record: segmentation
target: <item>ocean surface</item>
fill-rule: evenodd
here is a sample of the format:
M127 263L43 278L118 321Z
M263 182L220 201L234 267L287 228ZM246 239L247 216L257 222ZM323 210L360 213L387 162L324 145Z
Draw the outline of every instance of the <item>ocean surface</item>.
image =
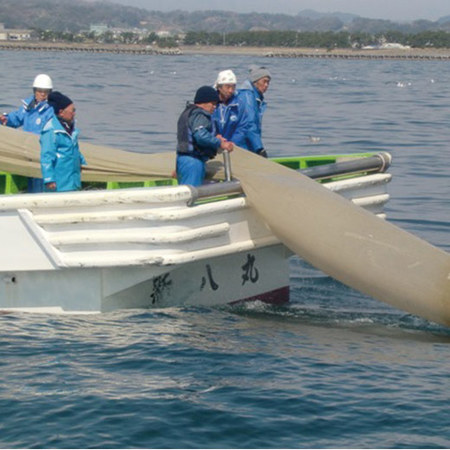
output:
M87 316L10 313L0 315L0 448L450 448L450 330L382 304L340 284L294 256L290 265L291 304L278 308L257 303L214 309L186 307L152 310L134 310ZM393 155L391 197L386 209L389 221L444 250L450 252L450 69L447 61L375 61L283 59L242 56L156 56L0 51L1 82L0 112L18 108L37 73L49 73L56 87L75 101L82 140L142 152L174 151L177 117L200 85L212 84L218 71L232 68L242 82L251 63L266 65L273 75L263 129L265 146L271 156L388 150Z

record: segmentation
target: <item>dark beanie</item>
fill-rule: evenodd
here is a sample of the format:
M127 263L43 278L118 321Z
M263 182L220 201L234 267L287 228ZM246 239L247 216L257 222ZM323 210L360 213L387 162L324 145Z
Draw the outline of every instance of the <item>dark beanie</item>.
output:
M194 103L200 103L219 102L219 96L217 92L213 87L209 86L201 86L197 91L195 96Z
M63 94L57 91L53 91L55 92L50 93L48 97L48 104L54 108L55 114L58 114L60 110L64 109L68 106L73 103L71 99Z

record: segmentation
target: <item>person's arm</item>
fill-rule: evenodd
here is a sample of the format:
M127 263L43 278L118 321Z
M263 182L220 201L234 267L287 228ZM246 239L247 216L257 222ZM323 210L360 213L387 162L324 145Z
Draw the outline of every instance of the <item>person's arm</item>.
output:
M214 157L221 145L221 140L208 131L205 127L199 127L193 132L193 137L199 148L205 155L210 157Z
M9 127L16 128L23 126L23 125L26 112L24 105L17 110L9 113L6 116L7 119L5 125Z
M261 131L259 121L260 119L258 114L258 110L256 102L252 102L255 104L248 106L247 113L248 126L247 129L247 138L249 145L250 150L257 151L263 149L263 145L261 137Z
M218 149L221 145L221 140L212 134L208 129L210 126L210 121L212 118L208 120L206 116L202 114L192 114L189 120L193 138L199 149L205 156L212 157L216 155Z
M245 141L249 150L253 151L257 151L263 148L260 126L259 122L260 120L259 116L258 107L255 99L251 92L247 91L242 91L242 99L244 107L244 113L247 120L247 124L245 136Z
M223 134L223 125L220 120L220 107L219 104L211 116L215 128L219 134Z
M42 175L44 183L48 189L56 190L55 170L57 145L56 147L56 138L53 130L42 131L40 139L41 149L40 159Z
M87 165L87 162L84 156L79 149L78 149L80 157L80 164L83 165Z
M244 102L242 100L238 100L238 118L235 130L231 138L231 140L235 145L240 146L245 146L245 138L247 134L249 126L249 122L247 116Z

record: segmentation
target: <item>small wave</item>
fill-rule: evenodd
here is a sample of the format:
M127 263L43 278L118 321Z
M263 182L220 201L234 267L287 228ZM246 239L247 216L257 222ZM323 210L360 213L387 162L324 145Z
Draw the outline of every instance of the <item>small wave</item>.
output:
M308 297L303 292L302 299L294 298L286 305L273 305L259 301L238 303L224 307L226 311L243 316L271 320L282 320L297 323L303 326L317 326L324 328L347 329L377 335L386 334L403 339L407 337L419 340L429 341L435 337L440 342L450 342L450 330L440 325L395 309L390 306L367 297L344 286L345 295L336 293L336 291L319 289L315 291L308 291L313 294Z

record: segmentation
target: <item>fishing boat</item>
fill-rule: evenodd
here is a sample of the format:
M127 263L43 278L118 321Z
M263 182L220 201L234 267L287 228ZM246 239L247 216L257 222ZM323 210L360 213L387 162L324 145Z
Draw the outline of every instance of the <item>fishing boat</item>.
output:
M0 155L0 187L2 191L0 198L0 310L77 313L95 313L127 308L146 308L184 305L213 306L243 301L258 300L271 303L283 303L289 300L289 258L294 254L276 235L250 204L239 180L232 177L229 166L218 160L211 163L211 182L200 187L178 186L170 174L174 164L172 156L163 155L157 160L167 166L159 173L154 155L139 155L122 152L112 155L110 150L103 155L99 147L85 145L82 150L88 162L88 169L84 174L84 190L75 192L30 194L23 192L27 176L34 176L38 167L38 145L34 136L18 134L17 130L0 130L8 135ZM331 191L378 216L381 222L385 217L384 206L388 200L387 185L392 176L386 172L392 159L388 153L351 154L274 158L274 162L315 180ZM144 173L143 166L152 167L152 176ZM138 158L134 163L135 174L129 168L132 158Z

